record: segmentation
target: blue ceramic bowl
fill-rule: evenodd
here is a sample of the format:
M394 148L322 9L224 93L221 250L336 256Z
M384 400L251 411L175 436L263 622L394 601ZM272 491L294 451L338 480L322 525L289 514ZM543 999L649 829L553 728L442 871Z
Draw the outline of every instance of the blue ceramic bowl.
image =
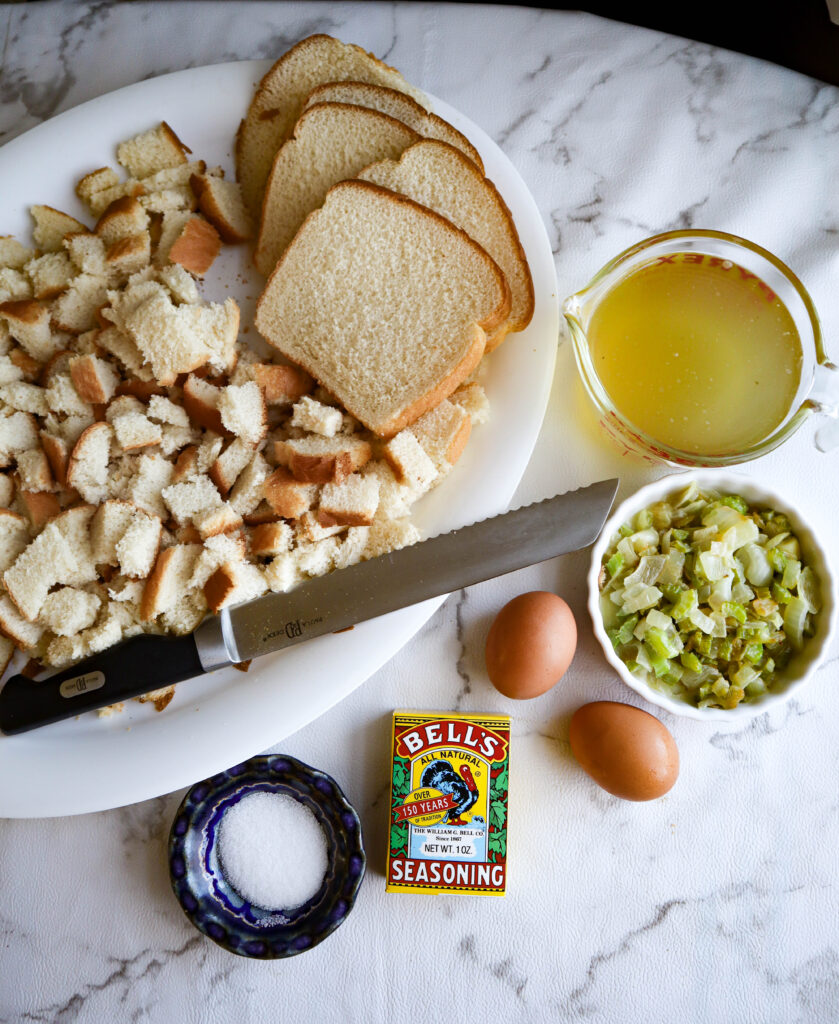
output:
M352 908L364 874L366 862L358 816L332 778L289 756L269 755L254 758L193 786L187 793L174 819L169 838L169 867L174 892L191 923L228 951L243 956L265 959L290 957L319 944L343 922ZM267 910L250 904L233 889L221 871L217 844L219 828L224 813L242 798L258 791L289 795L310 809L322 827L328 846L328 868L320 890L307 902L296 908Z

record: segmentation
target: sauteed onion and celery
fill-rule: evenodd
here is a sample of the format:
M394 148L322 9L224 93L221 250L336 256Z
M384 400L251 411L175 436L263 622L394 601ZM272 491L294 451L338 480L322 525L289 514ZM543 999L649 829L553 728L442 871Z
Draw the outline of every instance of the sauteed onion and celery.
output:
M607 632L617 653L630 671L650 684L699 707L731 708L771 690L777 675L813 632L815 617L820 607L820 584L812 568L804 562L799 541L784 513L752 505L741 497L703 489L694 484L637 513L610 541L600 574L600 601Z

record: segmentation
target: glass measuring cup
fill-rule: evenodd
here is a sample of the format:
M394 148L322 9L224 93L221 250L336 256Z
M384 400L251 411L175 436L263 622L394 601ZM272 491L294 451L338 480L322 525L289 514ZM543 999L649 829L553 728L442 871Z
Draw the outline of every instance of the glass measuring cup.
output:
M823 412L828 417L817 433L815 442L822 452L839 445L839 377L825 353L818 316L809 294L793 272L770 252L743 238L713 230L680 230L657 235L637 243L606 264L582 290L567 298L562 308L571 333L577 365L587 392L596 407L603 430L619 444L651 461L690 466L721 466L739 463L764 455L785 441L813 412ZM755 277L768 296L774 293L789 313L800 338L802 354L800 374L793 399L782 420L765 435L735 451L699 453L672 446L642 430L619 409L598 374L589 335L593 316L601 302L619 283L641 268L668 261L678 254L690 262L701 261L702 254L726 269L739 267Z

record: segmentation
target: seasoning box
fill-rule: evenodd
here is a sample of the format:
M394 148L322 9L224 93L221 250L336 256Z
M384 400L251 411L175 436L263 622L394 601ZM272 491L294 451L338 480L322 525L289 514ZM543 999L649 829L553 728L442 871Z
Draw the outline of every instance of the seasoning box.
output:
M396 710L393 715L390 821L386 888L388 892L429 893L464 893L504 896L506 888L508 785L510 718L504 715Z

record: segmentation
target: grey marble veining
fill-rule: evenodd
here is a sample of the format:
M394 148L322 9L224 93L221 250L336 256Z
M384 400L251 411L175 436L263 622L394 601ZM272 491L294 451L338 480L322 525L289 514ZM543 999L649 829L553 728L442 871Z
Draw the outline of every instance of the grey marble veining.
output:
M638 701L610 674L585 623L585 553L580 553L454 594L399 655L338 707L283 743L283 749L335 775L362 816L370 861L369 873L353 916L325 944L291 961L266 965L231 957L192 930L170 893L165 858L166 836L181 794L83 817L0 822L0 1022L194 1022L460 1020L826 1024L839 1019L839 900L835 851L839 837L839 702L836 648L809 689L786 706L745 724L715 729L662 713L681 750L682 776L671 794L649 805L622 804L594 786L571 758L567 725L574 708L591 699ZM838 90L777 67L701 44L570 12L464 5L340 3L44 3L0 5L0 143L85 100L172 70L239 59L274 57L298 39L320 30L363 45L480 124L506 151L533 193L549 232L561 295L576 290L612 255L645 235L675 227L717 227L750 237L783 257L804 279L820 310L829 347L839 335ZM506 900L385 896L383 887L390 710L397 707L496 708L513 714L510 825L510 890ZM561 686L543 698L520 706L493 693L483 672L483 647L490 622L502 603L528 589L554 589L567 598L581 626L577 656ZM576 377L570 345L562 344L544 429L517 496L522 503L600 477L621 474L623 494L651 477L649 467L622 456L601 437ZM836 559L837 457L817 455L808 424L785 447L745 469L798 494Z

